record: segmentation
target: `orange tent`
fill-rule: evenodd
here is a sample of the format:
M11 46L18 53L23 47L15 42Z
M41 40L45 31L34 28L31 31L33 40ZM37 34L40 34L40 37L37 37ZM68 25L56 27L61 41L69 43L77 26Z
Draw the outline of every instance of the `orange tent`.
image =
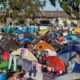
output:
M45 62L46 60L48 63L48 67L53 67L51 68L62 70L64 73L66 68L66 67L63 61L57 57L55 56L49 56L45 58Z
M37 49L35 50L41 49L42 50L49 49L54 51L54 48L49 44L44 41L43 41L41 42L40 42L33 47L33 49Z

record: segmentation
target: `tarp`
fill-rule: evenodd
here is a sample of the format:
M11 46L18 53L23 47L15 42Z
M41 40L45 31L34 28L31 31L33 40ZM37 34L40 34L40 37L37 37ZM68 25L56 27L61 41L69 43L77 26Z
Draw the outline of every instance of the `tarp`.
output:
M40 42L33 47L33 49L37 49L35 50L41 49L42 50L49 49L54 51L54 48L49 44L43 41L41 42Z

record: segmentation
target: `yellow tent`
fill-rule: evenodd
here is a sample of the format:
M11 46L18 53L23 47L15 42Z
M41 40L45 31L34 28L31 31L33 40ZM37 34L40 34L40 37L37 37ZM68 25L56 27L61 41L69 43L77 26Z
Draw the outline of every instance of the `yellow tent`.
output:
M39 35L43 35L47 33L49 31L46 29L39 31Z
M75 31L74 29L75 33L80 33L80 27L76 28Z

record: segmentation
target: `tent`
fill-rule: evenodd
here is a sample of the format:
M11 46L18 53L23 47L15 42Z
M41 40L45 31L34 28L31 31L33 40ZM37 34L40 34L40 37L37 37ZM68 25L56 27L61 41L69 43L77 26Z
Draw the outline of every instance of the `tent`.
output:
M64 38L67 42L71 42L78 39L79 38L75 35L68 35L68 36Z
M77 28L73 31L76 33L80 33L80 28Z
M75 64L75 65L73 69L73 72L80 73L80 64L76 63Z
M12 49L16 49L20 46L16 43L17 42L12 39L13 38L7 39L9 38L3 38L0 43L1 48L5 51L10 51Z
M50 67L55 68L53 69L58 69L64 72L65 72L66 67L65 66L64 62L62 60L55 56L49 56L45 58L45 61L47 61L47 66Z
M41 36L47 33L48 31L46 28L44 31L44 29L40 31L39 30L39 35L41 35Z
M49 49L54 51L54 48L49 44L44 41L40 42L33 47L33 49L37 50L40 49L42 50Z
M21 54L22 52L22 58L25 59L30 60L28 61L33 61L37 62L38 61L36 57L28 50L26 49L22 49L22 50Z
M47 55L50 56L57 56L57 53L56 52L49 49L45 49L46 52L47 50Z

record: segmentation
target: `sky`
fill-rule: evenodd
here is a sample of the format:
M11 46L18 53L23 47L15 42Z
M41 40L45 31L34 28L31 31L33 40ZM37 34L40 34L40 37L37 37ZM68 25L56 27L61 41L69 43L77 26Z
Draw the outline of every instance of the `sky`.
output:
M58 0L56 2L56 7L55 7L52 5L51 4L49 0L46 0L46 5L43 9L43 10L48 11L54 11L59 10L57 11L62 11L62 7L61 9L59 2L58 4ZM42 1L43 1L44 0L42 0Z

